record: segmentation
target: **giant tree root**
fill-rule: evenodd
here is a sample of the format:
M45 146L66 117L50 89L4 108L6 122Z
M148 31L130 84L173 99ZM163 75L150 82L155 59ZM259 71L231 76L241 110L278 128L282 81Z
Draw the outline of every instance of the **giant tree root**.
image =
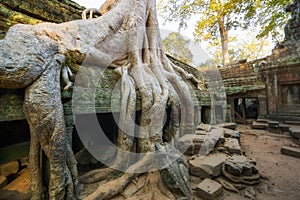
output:
M146 174L147 178L143 186L136 191L131 195L125 197L133 199L135 198L144 199L175 199L179 198L188 199L190 195L189 187L188 183L189 177L188 169L184 160L184 156L177 151L174 147L168 144L156 144L156 151L154 152L148 153L140 160L128 168L121 177L105 183L101 185L92 193L85 198L89 200L96 199L110 199L123 192L130 183L135 182L135 179L142 174ZM88 177L88 175L95 175L94 172L84 176Z

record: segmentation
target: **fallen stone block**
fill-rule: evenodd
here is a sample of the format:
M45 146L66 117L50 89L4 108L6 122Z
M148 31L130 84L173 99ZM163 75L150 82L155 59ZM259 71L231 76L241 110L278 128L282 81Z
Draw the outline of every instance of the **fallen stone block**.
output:
M219 198L220 198L223 193L223 188L221 184L217 183L217 182L210 179L205 179L197 186L196 191L197 195L204 200L215 200Z
M224 130L224 134L225 138L234 138L239 139L240 137L240 132L235 130L227 129L222 129Z
M229 129L234 130L236 130L237 126L237 123L221 123L223 124L219 124L216 126Z
M267 123L263 123L255 121L254 121L251 126L252 129L267 129L268 128L268 124Z
M15 174L17 173L19 169L19 165L18 161L14 161L0 165L0 175L4 176L6 177L10 175Z
M233 155L233 156L227 159L224 165L225 169L225 171L232 175L237 176L251 176L258 173L258 170L255 165L255 161L253 161L244 156Z
M207 131L201 130L195 130L195 134L198 135L206 135L207 133Z
M189 161L190 169L190 173L195 176L202 178L208 178L220 176L223 163L227 160L228 156L225 154L219 153L221 154L210 154L207 156L203 158L196 157L195 159Z
M210 125L201 123L201 124L197 126L198 131L199 130L202 130L208 132L212 129L212 126Z
M281 153L287 155L294 157L300 158L300 148L293 147L283 146L281 149Z
M1 189L6 185L7 185L8 182L6 177L4 176L0 176L0 189Z
M241 154L241 148L239 142L239 140L234 138L225 138L225 141L224 146L228 151L228 152L232 153Z

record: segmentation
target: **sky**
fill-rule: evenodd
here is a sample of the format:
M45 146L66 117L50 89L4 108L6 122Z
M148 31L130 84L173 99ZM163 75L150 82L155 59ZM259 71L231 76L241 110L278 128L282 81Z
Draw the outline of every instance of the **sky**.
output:
M205 50L199 45L194 45L192 41L191 44L189 47L190 50L193 55L193 62L196 66L197 65L204 62L209 59L209 57ZM166 37L169 33L178 31L178 24L169 22L165 22L165 20L159 16L158 17L158 18L160 29L162 39ZM104 0L72 0L83 6L87 8L100 8L100 6L106 1ZM191 19L187 24L188 24L188 28L184 30L181 30L180 32L184 38L189 39L193 41L193 35L194 25L197 21L195 19Z

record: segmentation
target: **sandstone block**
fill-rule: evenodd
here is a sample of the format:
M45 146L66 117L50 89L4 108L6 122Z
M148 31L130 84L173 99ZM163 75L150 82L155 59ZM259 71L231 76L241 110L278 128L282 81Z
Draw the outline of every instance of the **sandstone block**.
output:
M210 179L206 179L200 183L197 187L196 189L197 195L203 199L204 200L215 200L219 198L223 193L223 190L222 185Z
M202 178L216 177L220 175L223 163L227 160L228 156L225 154L209 154L209 155L203 158L196 157L194 160L190 160L189 162L190 168L190 173L195 176Z
M232 138L226 138L225 140L224 147L231 153L241 154L241 149L238 139Z
M268 128L268 124L266 123L255 121L254 121L251 126L252 129L267 129Z

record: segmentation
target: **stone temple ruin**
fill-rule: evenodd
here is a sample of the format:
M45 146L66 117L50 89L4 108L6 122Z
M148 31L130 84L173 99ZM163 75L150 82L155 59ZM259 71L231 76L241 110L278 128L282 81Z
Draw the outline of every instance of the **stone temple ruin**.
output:
M292 137L295 144L281 147L281 153L300 158L300 149L298 145L300 138L300 23L299 1L295 1L287 10L292 16L285 28L286 40L275 47L271 55L265 58L249 62L244 60L234 63L227 67L216 70L210 70L200 71L170 56L168 58L183 69L192 74L201 81L197 88L193 83L187 83L194 94L193 99L196 125L195 134L186 134L178 139L178 148L184 153L188 160L191 183L192 198L212 199L225 198L229 191L229 199L247 198L252 199L257 199L259 184L270 181L270 178L261 171L256 160L249 158L241 142L242 132L237 124L249 124L252 129L267 132L274 135ZM23 112L24 89L0 89L0 176L0 199L5 199L12 195L18 199L30 199L29 180L22 186L24 190L13 186L19 178L29 177L27 169L30 134L29 127ZM96 168L103 165L85 149L74 126L75 120L82 121L88 125L94 111L96 110L98 120L104 132L110 141L117 143L118 127L113 117L118 115L119 108L112 108L112 102L120 101L120 96L111 94L120 76L109 68L103 72L102 80L97 86L95 97L95 105L89 105L89 93L84 94L77 102L77 113L72 113L72 88L62 91L62 99L67 132L72 138L73 151L76 155L79 169ZM0 3L0 39L4 38L6 31L13 25L18 23L29 24L36 24L44 21L58 23L79 19L84 8L71 1L4 1ZM76 52L69 52L68 66L75 75L83 58ZM128 197L134 197L134 193L139 190L138 185L142 183L142 178L128 186L116 199L124 199ZM41 157L44 181L50 181L47 172L47 159ZM114 153L106 146L101 151L107 151L107 160L113 159L109 155ZM139 114L141 106L138 100L137 105L137 115ZM33 4L38 5L35 9L31 9ZM15 195L14 190L19 190Z

